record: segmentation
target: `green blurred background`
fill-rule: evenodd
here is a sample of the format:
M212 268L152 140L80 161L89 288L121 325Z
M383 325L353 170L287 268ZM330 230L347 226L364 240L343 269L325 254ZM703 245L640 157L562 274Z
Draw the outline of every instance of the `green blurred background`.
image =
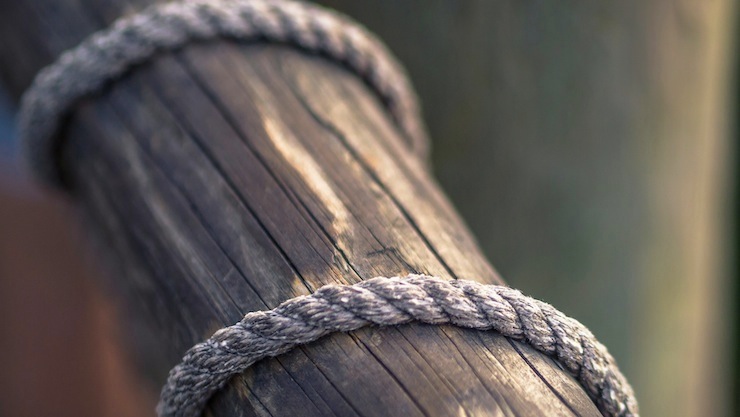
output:
M637 390L644 416L740 416L740 373L735 370L739 288L735 265L739 234L736 183L737 137L734 124L740 95L736 86L736 5L732 0L478 0L321 0L325 4L349 14L380 36L405 64L420 95L433 143L433 162L437 177L473 231L490 260L511 285L546 301L584 322L608 346ZM9 160L15 152L10 133L12 108L0 95L0 155Z
M351 15L380 36L405 64L420 95L433 142L434 171L498 271L512 285L549 302L586 323L612 351L637 390L644 416L708 416L737 415L730 405L739 392L732 389L734 281L733 266L735 148L729 109L734 109L735 4L728 0L583 0L379 1L323 0L325 4Z

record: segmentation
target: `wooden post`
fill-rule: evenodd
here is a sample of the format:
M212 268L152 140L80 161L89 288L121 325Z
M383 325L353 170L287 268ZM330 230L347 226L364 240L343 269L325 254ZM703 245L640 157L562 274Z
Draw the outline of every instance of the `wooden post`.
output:
M308 293L327 283L351 283L375 276L416 272L501 283L421 160L410 154L376 97L354 76L325 60L275 45L240 45L227 41L196 44L139 67L99 95L81 102L67 124L60 158L71 189L115 271L116 283L148 326L150 339L162 359L150 362L151 375L161 382L186 349L221 327L238 321L245 312L273 307L289 297ZM494 335L445 326L408 325L395 328L368 328L349 334L336 334L253 367L215 397L209 406L214 415L316 416L320 415L411 416L485 415L600 415L579 384L548 358L519 343ZM123 14L141 8L146 1L82 0L68 3L40 0L33 2L3 1L0 5L0 54L3 80L17 99L36 71L64 49Z

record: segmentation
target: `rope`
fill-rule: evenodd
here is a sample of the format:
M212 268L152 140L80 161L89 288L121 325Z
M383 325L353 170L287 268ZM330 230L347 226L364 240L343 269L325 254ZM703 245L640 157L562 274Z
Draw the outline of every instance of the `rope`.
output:
M314 5L288 0L191 0L152 6L139 14L119 20L108 29L96 33L76 47L62 54L56 62L40 72L22 99L18 123L27 165L38 179L51 185L59 186L60 171L54 158L58 145L55 137L63 118L80 98L97 92L109 82L161 52L175 50L193 42L225 37L245 41L264 41L286 44L306 51L323 55L345 66L358 75L376 92L401 130L407 137L413 150L426 159L428 151L428 144L416 97L403 69L382 43L360 25L337 13Z
M436 325L445 324L480 330L492 330L512 339L524 341L539 351L551 356L578 380L604 416L638 416L638 406L632 388L620 372L614 359L585 326L563 314L550 305L524 295L518 291L504 286L487 285L465 280L445 280L431 276L411 275L404 278L378 277L352 285L326 285L311 295L290 299L272 310L248 313L239 323L216 332L210 339L195 346L186 353L181 363L173 368L162 391L157 411L160 417L197 417L213 393L221 388L235 375L243 372L258 360L282 354L299 345L308 343L334 332L348 332L370 325L390 326L416 322Z

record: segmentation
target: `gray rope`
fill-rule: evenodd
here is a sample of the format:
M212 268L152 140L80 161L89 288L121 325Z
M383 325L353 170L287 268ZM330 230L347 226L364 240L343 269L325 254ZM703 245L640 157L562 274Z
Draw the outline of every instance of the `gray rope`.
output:
M239 323L218 331L208 340L188 350L180 364L173 368L162 391L158 411L160 417L197 417L213 393L220 389L235 375L243 372L257 361L282 354L299 345L308 343L334 332L348 332L370 325L390 326L413 322L432 324L450 324L466 328L495 331L509 338L526 342L537 350L553 357L575 377L605 416L638 416L638 406L632 388L620 372L614 359L585 326L563 314L550 305L524 295L518 291L504 286L486 285L466 280L446 280L429 276L411 275L404 278L375 278L352 285L326 285L311 295L290 299L272 310L248 313Z
M322 54L346 66L360 76L380 97L394 120L411 142L411 147L425 158L428 151L428 144L416 97L403 69L380 41L358 24L343 15L314 5L287 0L191 0L152 6L139 14L119 20L110 28L94 34L78 46L62 54L56 62L40 72L22 99L18 124L27 164L37 178L52 185L59 185L59 172L55 162L56 134L63 117L80 98L97 92L108 82L122 75L133 66L148 60L161 51L171 51L195 41L226 37L246 41L262 40L287 44L310 52Z

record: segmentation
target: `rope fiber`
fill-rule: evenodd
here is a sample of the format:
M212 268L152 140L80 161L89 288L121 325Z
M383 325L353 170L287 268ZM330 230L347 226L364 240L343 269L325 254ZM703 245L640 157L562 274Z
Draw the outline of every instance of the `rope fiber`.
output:
M428 155L428 142L416 97L403 68L379 40L359 24L338 13L315 5L289 0L190 0L155 5L133 16L119 19L108 29L95 33L76 47L63 53L56 62L40 71L22 98L18 120L19 134L25 161L32 174L43 183L59 187L61 177L54 152L58 149L57 134L64 117L81 98L98 92L108 83L124 74L133 67L149 60L163 52L176 50L192 42L228 38L244 42L257 41L280 43L323 56L343 65L364 80L379 97L395 122L409 141L411 149L425 159Z
M299 345L308 343L334 332L348 332L370 325L391 326L414 322L436 325L449 324L465 328L495 331L507 337L525 342L537 350L554 358L578 380L604 416L638 416L638 406L632 388L619 370L613 357L585 326L563 314L547 303L525 296L520 292L505 286L487 285L465 280L448 280L422 275L411 275L404 278L377 277L352 285L326 285L310 295L290 299L272 310L248 313L239 323L218 331L210 339L195 346L186 353L180 364L173 368L162 391L157 411L160 417L198 417L210 397L234 376L243 372L258 360L282 354Z

